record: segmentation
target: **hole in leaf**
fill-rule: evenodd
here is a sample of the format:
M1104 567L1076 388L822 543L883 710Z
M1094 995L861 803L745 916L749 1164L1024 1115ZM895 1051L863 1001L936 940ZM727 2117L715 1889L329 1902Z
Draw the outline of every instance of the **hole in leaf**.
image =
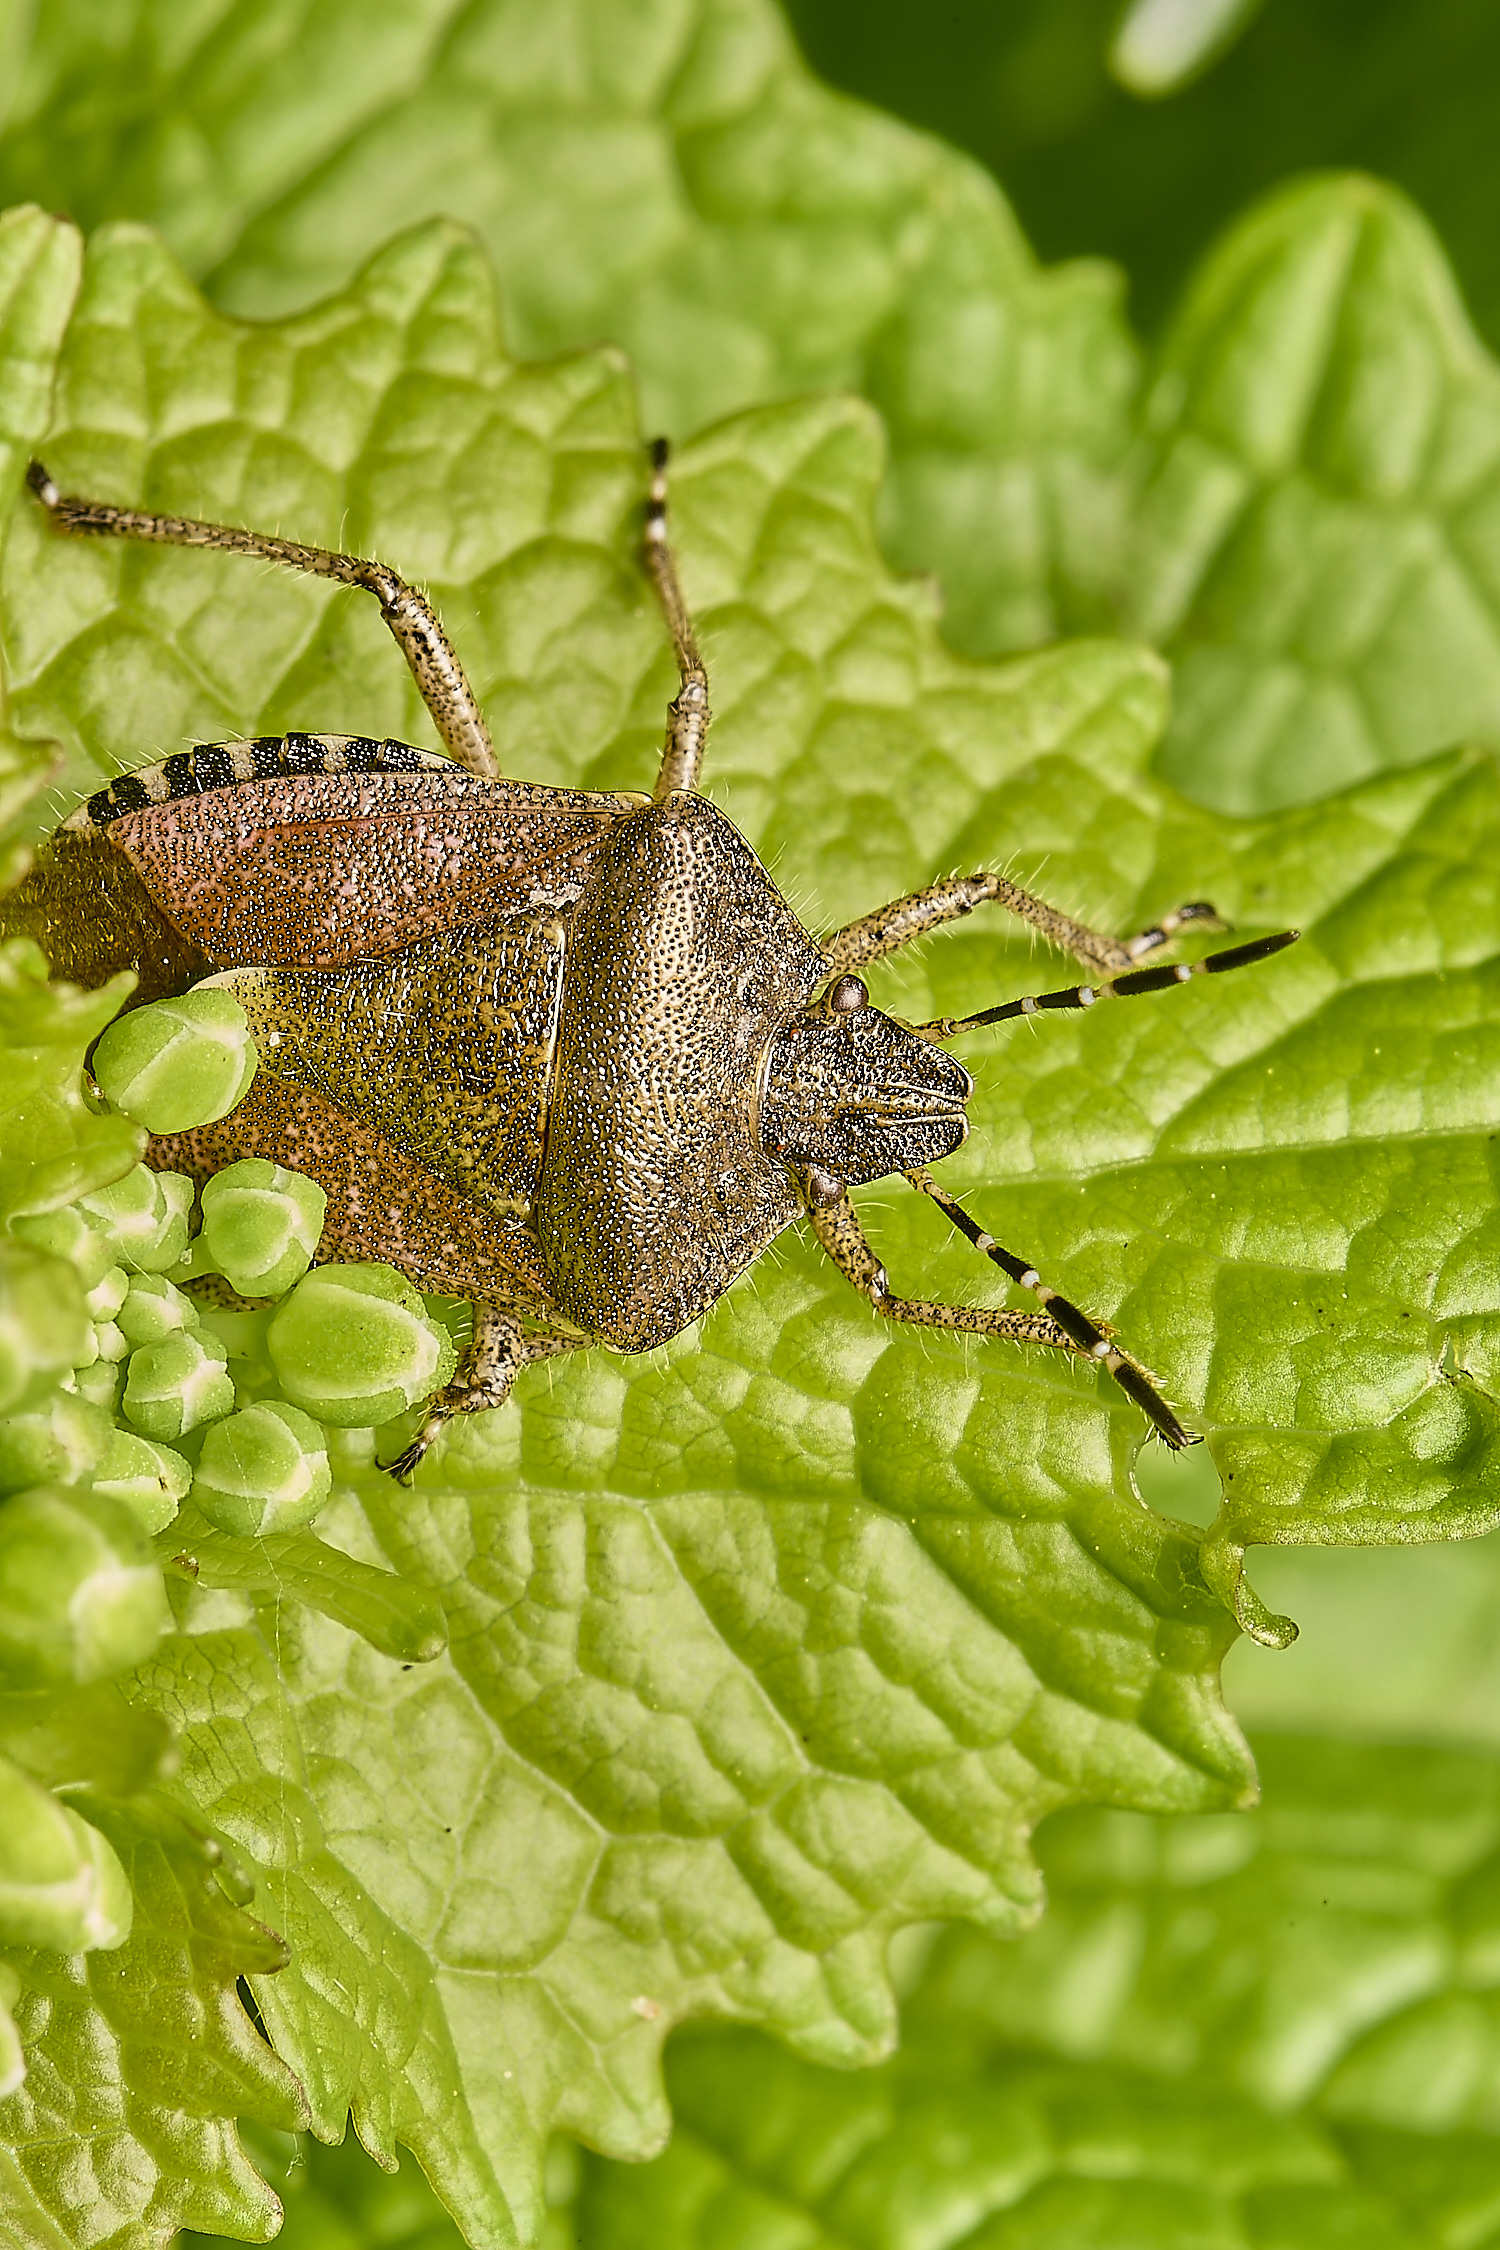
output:
M1147 1443L1141 1448L1134 1465L1134 1480L1142 1498L1156 1513L1205 1529L1217 1514L1221 1496L1220 1474L1206 1444L1175 1453L1159 1443Z

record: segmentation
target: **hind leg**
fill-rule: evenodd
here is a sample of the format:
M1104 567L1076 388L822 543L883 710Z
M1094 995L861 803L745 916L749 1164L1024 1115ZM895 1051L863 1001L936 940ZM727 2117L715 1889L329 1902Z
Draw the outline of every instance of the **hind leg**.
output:
M431 1402L426 1418L407 1447L393 1461L379 1465L400 1482L407 1485L431 1445L448 1421L459 1415L489 1410L506 1404L519 1373L527 1365L583 1347L577 1338L554 1334L527 1333L514 1315L482 1302L473 1306L474 1330L469 1350L457 1380Z

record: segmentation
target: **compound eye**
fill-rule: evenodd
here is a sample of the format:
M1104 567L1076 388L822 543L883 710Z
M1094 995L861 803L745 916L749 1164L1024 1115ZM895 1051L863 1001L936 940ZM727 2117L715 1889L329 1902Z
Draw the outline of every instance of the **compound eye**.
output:
M853 1014L868 1006L868 990L862 979L854 975L844 975L835 982L828 995L828 1007L836 1014Z
M823 1207L838 1201L844 1192L844 1182L825 1168L817 1165L810 1165L806 1174L806 1193L810 1204L816 1207Z

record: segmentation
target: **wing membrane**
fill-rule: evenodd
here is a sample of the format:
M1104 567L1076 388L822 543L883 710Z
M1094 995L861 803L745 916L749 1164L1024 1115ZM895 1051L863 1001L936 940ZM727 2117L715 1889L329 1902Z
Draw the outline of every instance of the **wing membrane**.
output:
M436 775L299 776L245 784L122 816L109 831L171 923L218 964L330 968L397 949L419 938L501 912L568 904L580 896L593 860L613 824L637 801L509 784L479 784L456 772Z

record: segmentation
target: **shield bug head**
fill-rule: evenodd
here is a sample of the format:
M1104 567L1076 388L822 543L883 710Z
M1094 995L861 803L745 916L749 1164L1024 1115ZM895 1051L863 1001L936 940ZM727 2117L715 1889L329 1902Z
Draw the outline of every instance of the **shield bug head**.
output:
M974 1085L967 1071L943 1050L870 1004L863 980L849 973L837 979L819 1000L783 1025L769 1048L761 1120L762 1146L792 1166L849 1185L857 1185L938 1161L959 1148L969 1131L965 1107Z

